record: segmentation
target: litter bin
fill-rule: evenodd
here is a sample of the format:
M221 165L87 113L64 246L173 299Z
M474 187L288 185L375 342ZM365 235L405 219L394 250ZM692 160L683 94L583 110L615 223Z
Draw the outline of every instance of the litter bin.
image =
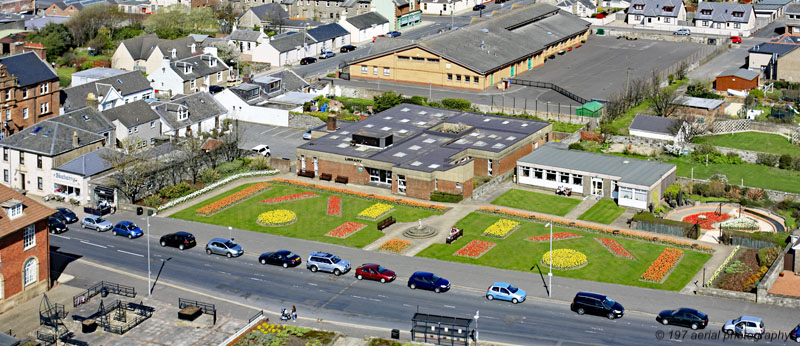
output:
M399 333L400 333L399 329L392 329L391 332L391 338L394 339L399 339Z
M97 328L97 324L96 320L92 319L89 319L82 321L82 333L94 333Z
M150 216L152 216L154 212L152 209L148 209L147 211L147 215Z
M143 207L137 207L137 215L143 215Z
M602 28L598 28L596 32L597 35L603 35L605 34L605 30Z

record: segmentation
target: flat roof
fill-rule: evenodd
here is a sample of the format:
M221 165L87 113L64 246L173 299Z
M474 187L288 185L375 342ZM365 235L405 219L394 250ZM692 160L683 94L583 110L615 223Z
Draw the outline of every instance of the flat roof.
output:
M674 104L690 107L697 108L712 110L717 108L724 104L724 100L709 99L703 98L684 96L682 96L675 100Z

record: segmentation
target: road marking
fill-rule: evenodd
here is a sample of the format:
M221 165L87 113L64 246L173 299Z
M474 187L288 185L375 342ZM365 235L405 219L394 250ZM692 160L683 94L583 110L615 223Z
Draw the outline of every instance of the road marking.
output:
M144 257L144 255L139 254L126 251L122 250L116 250L119 252L140 257Z
M480 316L483 318L489 319L493 319L498 320L499 318L488 316Z
M315 283L310 283L309 281L308 285L317 286L319 285Z
M251 280L259 281L263 281L262 279L250 277Z
M81 241L81 243L102 248L108 248L105 246L93 243L86 241Z
M403 306L412 307L413 307L413 305L405 304L404 302Z
M69 240L70 239L72 238L69 237L56 234L51 235L53 236Z
M262 132L259 134L264 134L271 131L275 129L277 129L277 127L273 127L269 128L269 129Z
M331 302L339 297L346 291L355 285L358 281L359 280L353 280L349 285L343 288L336 294L319 307L319 308L315 309L315 311L318 311L325 308Z
M454 309L457 307L450 305L442 305L445 307Z
M285 129L281 131L271 135L274 137L276 137L281 134L287 131L293 131L290 129Z

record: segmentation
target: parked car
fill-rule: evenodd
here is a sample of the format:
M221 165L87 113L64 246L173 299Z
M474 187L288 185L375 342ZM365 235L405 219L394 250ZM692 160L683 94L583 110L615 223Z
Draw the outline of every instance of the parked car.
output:
M733 334L743 336L749 336L762 335L766 332L762 318L750 316L740 316L740 317L726 322L722 328L722 331L727 334Z
M343 53L345 53L356 50L358 48L354 45L345 45L340 48L340 52Z
M310 129L303 134L303 139L306 140L311 140L312 138L312 133Z
M665 325L669 325L670 324L680 326L688 327L694 330L703 329L707 326L709 320L707 315L695 309L684 308L673 310L665 310L659 313L655 320Z
M74 223L78 221L78 217L77 216L74 212L67 208L61 207L55 208L58 212L68 224Z
M58 218L52 216L48 218L48 228L50 233L52 234L56 234L66 232L68 229L67 225L64 223Z
M397 277L395 272L377 264L363 264L355 270L355 276L359 281L364 279L380 281L381 283L385 283L394 281Z
M574 298L570 306L572 311L573 311L580 315L586 313L608 317L609 319L620 318L624 316L624 308L621 304L606 296L601 294L585 292L578 292Z
M798 324L789 334L789 338L799 343L800 343L800 324Z
M495 0L494 3L496 4L500 4L505 2L509 0Z
M66 218L59 212L56 213L51 215L51 217L55 218L66 224L68 223Z
M135 223L128 221L122 221L117 223L112 230L112 234L116 236L117 235L126 236L130 239L141 237L144 234L141 228L138 227Z
M498 299L513 302L511 303L517 304L525 301L527 295L525 291L514 286L508 283L502 282L495 282L487 289L486 298L490 300Z
M740 36L732 36L730 37L731 43L741 44L742 42L742 40Z
M689 36L691 33L689 29L685 28L681 28L673 32L674 35L687 36Z
M313 272L321 271L330 272L338 276L348 272L351 269L350 262L342 259L335 255L323 252L312 252L309 256L307 263L307 269Z
M181 250L182 250L196 246L196 242L195 238L191 233L185 232L175 232L177 233L166 234L160 238L160 245L163 247L167 246L176 247Z
M243 248L232 240L227 239L223 238L213 238L207 243L205 251L208 255L215 254L219 255L223 255L229 258L234 257L240 256L244 254Z
M224 90L224 87L220 86L212 85L213 86L209 86L209 91L212 95L213 94L220 92Z
M335 53L331 51L324 51L320 53L319 58L320 59L324 59L331 58L335 56Z
M373 42L374 42L379 38L384 38L388 35L381 34L379 35L378 35L374 37L373 38Z
M83 218L80 223L82 229L86 229L86 228L95 230L99 232L112 230L113 224L99 216L93 215L88 215Z
M266 145L261 144L263 145L258 145L252 148L251 151L255 152L265 157L269 158L271 155L270 146Z
M437 293L446 292L451 288L449 281L434 274L429 272L414 272L408 281L408 287L412 289L421 288L419 289L431 290Z
M386 34L386 37L388 37L392 38L401 36L401 32L397 31L391 31Z
M279 250L281 251L269 252L265 253L259 256L259 262L263 265L269 264L274 265L280 265L285 268L299 266L302 262L301 257L293 252L286 250Z
M300 60L300 65L306 65L314 63L318 60L317 59L313 57L305 57Z
M473 6L473 11L477 11L482 10L486 8L486 5L482 4L477 4Z

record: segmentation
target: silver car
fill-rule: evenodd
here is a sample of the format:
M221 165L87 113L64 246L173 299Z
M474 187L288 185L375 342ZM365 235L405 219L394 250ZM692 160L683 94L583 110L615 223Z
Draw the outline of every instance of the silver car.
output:
M228 258L240 256L244 254L243 248L232 240L221 238L214 238L209 241L206 247L206 252L208 255L215 254L227 256Z
M348 272L351 269L350 262L342 259L335 255L329 253L319 252L312 252L309 256L307 263L307 269L313 272L322 271L333 273L338 276Z
M91 229L95 230L99 232L108 231L113 228L113 224L99 216L93 215L89 215L80 220L80 225L82 229Z
M765 327L762 319L758 317L748 316L740 316L739 318L727 321L722 327L722 331L727 334L745 336L750 336L763 335L765 332Z

